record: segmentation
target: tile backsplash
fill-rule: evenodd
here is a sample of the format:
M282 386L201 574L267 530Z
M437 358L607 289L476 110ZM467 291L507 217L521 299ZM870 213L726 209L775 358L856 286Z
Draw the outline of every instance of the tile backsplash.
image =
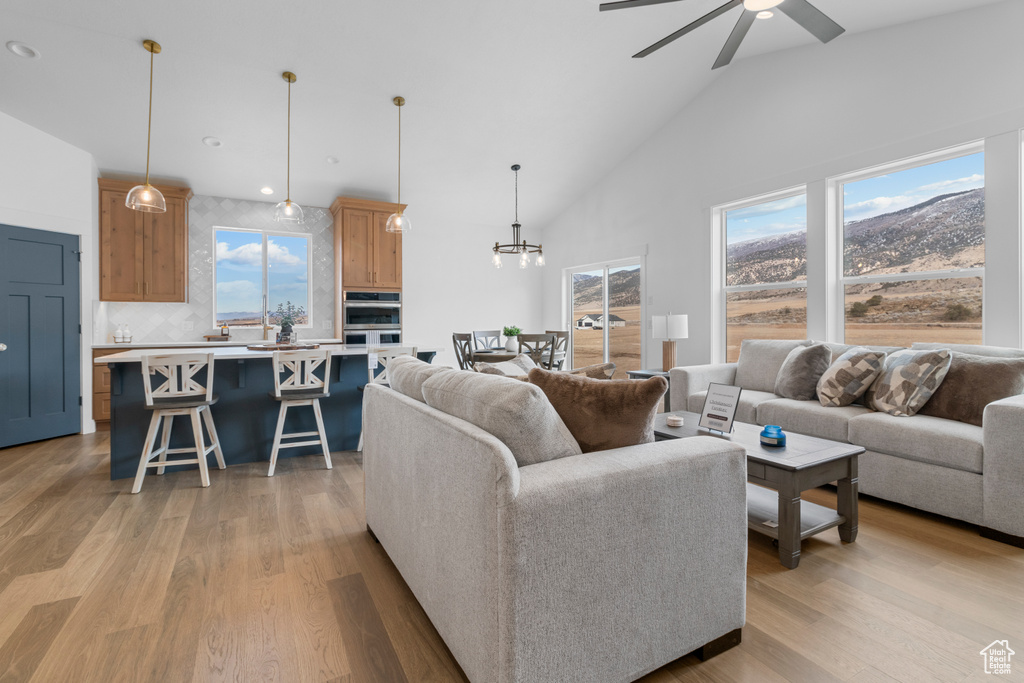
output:
M275 222L273 216L275 204L219 197L195 195L190 202L189 221L189 303L94 302L94 344L111 343L118 324L129 324L135 343L203 341L203 335L216 333L214 326L214 271L213 232L215 228L242 228L275 232L307 233L312 235L312 262L310 287L311 305L311 328L298 329L299 336L307 338L333 338L334 285L333 218L328 209L303 206L305 223L296 226ZM232 337L241 340L262 339L261 329L232 329Z

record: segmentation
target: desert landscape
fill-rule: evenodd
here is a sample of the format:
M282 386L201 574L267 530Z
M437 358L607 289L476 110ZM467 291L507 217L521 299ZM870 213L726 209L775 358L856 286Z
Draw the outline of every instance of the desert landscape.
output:
M640 369L642 364L641 351L642 329L641 311L640 268L636 267L611 270L608 279L610 316L617 316L626 322L623 326L609 328L609 361L616 364L615 379L625 378L628 370ZM577 274L573 276L573 322L588 314L596 317L602 315L604 290L603 274ZM603 329L577 329L572 329L572 351L573 367L579 367L603 362Z

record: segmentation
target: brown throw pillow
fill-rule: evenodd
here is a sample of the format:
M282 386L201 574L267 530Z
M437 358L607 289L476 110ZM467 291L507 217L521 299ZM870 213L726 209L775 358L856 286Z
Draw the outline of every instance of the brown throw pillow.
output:
M798 347L791 350L780 368L775 382L774 393L784 398L799 400L812 400L816 398L817 386L822 374L827 371L831 363L832 352L829 346L823 343Z
M529 380L543 391L584 453L654 442L653 426L657 409L668 387L667 381L660 376L644 380L600 380L577 375L553 372L537 368L530 371Z
M953 352L950 368L941 384L919 413L981 426L985 406L994 401L1024 393L1024 358L988 357L965 353Z
M865 394L865 404L877 411L897 416L913 416L924 406L943 382L951 363L951 352L946 349L930 351L917 351L907 349L888 354L880 375Z

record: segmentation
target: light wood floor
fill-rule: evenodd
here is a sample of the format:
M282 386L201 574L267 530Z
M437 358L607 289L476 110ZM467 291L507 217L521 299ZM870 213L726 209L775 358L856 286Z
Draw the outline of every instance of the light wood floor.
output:
M332 472L316 457L282 460L274 478L265 477L266 463L211 471L212 487L200 489L196 472L148 476L141 494L129 495L130 480L109 482L106 433L0 450L0 681L412 681L463 681L460 671L394 567L365 531L359 455L336 453ZM995 639L1008 639L1019 654L1014 679L1024 679L1024 550L980 538L971 527L871 499L863 499L858 542L843 546L834 530L807 542L799 569L782 569L767 538L751 534L747 620L742 645L704 663L686 656L643 679L648 682L709 681L984 681L980 650ZM835 502L833 492L818 490L807 496L820 503Z

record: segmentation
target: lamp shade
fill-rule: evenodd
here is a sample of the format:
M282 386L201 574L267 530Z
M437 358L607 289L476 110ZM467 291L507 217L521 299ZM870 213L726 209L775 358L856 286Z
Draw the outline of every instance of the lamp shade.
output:
M684 339L688 338L688 315L670 315L665 316L652 316L652 337L655 339Z

